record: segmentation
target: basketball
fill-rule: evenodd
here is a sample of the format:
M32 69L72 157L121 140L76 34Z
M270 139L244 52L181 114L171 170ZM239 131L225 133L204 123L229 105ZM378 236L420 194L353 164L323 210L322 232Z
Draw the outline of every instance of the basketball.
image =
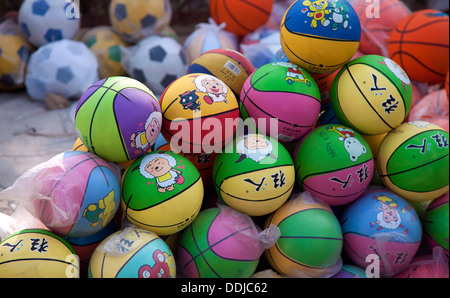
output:
M332 124L317 127L310 133L299 143L295 160L296 180L298 184L303 190L308 191L315 197L323 200L331 206L344 205L354 200L363 194L368 187L373 177L374 165L373 155L369 145L361 135L355 131L343 125Z
M256 30L267 23L271 14L274 2L273 0L210 0L209 5L210 15L218 25L225 23L225 30L235 34L241 37Z
M89 152L77 151L67 151L54 157L37 168L35 172L33 191L31 195L29 211L47 227L57 234L67 237L85 237L96 233L109 224L118 210L120 198L120 174L116 166Z
M224 207L223 209L215 207L201 211L192 224L183 231L179 240L176 259L178 272L178 276L185 278L248 278L252 276L257 266L264 249L256 236L260 231L255 225L251 218L230 208Z
M123 176L121 207L126 218L133 224L152 231L159 235L166 235L173 234L183 229L190 224L197 215L202 204L204 191L202 180L198 171L192 163L187 158L169 151L154 151L139 158L129 166Z
M292 192L295 182L295 177L293 161L289 153L282 144L278 142L273 138L258 134L249 134L237 137L235 141L228 144L224 151L218 155L213 168L213 183L220 200L227 205L243 213L253 216L267 215L280 207L289 197Z
M213 167L216 159L217 159L218 153L212 152L214 153L187 154L182 155L190 161L191 161L193 165L197 168L202 179L203 185L205 190L209 189L213 187L213 179L212 175L213 171Z
M246 109L246 113L252 120L258 130L267 135L277 128L277 139L281 142L288 142L297 141L312 129L318 119L320 114L321 104L320 92L312 76L295 64L283 62L276 62L267 64L257 69L245 82L241 92L240 101L241 109ZM275 128L272 127L273 123L272 118L277 119Z
M361 28L358 16L351 5L346 0L320 1L321 0L311 1L307 0L303 1L299 0L294 2L287 10L281 22L280 31L281 44L284 51L289 60L293 63L308 71L318 73L327 73L332 72L342 67L351 59L358 49L360 43L361 33Z
M365 272L365 270L360 267L354 265L344 264L340 272L333 276L331 277L334 278L367 278L367 276Z
M411 80L433 84L443 83L449 68L449 16L441 11L430 9L425 9L414 12L400 21L391 34L388 45L388 57L397 62L406 72Z
M89 151L107 160L115 162L122 162L134 159L149 151L159 135L162 121L160 106L154 94L142 83L131 78L118 76L104 79L88 88L78 102L75 113L75 127L80 138Z
M355 59L345 65L338 74L333 82L331 93L331 101L333 109L341 123L354 129L363 134L372 135L378 135L392 130L403 122L407 116L410 109L412 97L412 89L410 80L408 76L397 63L390 59L376 55L367 55Z
M435 254L426 255L415 257L407 268L401 272L393 276L393 278L429 278L427 279L434 278L449 279L449 272L448 259L446 260L439 254L435 255Z
M239 116L239 111L237 99L232 90L226 84L216 77L207 74L195 73L191 73L183 76L170 84L161 96L160 100L160 104L163 116L162 130L161 131L164 137L169 143L175 152L192 153L204 153L221 152L222 148L232 139L236 129L235 123Z
M449 146L448 144L449 134L438 126L424 121L414 121L405 123L399 126L393 131L386 135L379 148L377 160L380 176L385 186L405 199L413 201L425 201L435 199L439 197L449 190Z
M26 229L11 235L3 240L0 244L0 278L79 278L79 260L69 243L64 239L47 230L41 229Z
M228 49L215 49L206 52L201 55L191 63L188 69L188 73L203 73L215 76L224 82L228 86L229 86L238 99L245 81L255 70L255 68L247 58L240 53L236 51Z
M129 227L114 233L106 238L98 245L93 253L89 263L88 273L88 277L93 278L176 278L176 267L173 255L167 244L156 234L148 230L135 227Z
M381 277L387 277L391 276L407 267L416 253L420 245L422 238L422 228L420 220L414 209L406 200L392 192L384 188L378 188L367 192L351 204L342 214L340 219L344 241L344 251L347 257L357 265L365 269L372 264L379 267L379 272ZM377 264L366 261L367 257L372 257L376 256Z
M305 192L299 196L289 200L281 207L268 217L265 226L272 224L277 226L280 230L280 236L275 244L265 251L265 256L274 270L287 277L302 278L306 277L311 278L330 277L339 272L341 268L341 256L343 241L341 229L339 222L328 205L313 199L309 193Z
M369 146L372 152L374 159L374 172L371 184L379 185L382 186L383 184L379 174L378 167L377 159L379 147L380 147L381 143L387 134L388 133L383 133L385 134L375 135L363 135L361 136L365 139Z
M423 226L425 239L428 246L431 251L433 251L435 247L439 247L443 249L443 252L448 258L449 254L449 241L448 243L449 235L449 194L447 191L445 194L438 198L434 200L430 203L425 211L423 218Z
M351 2L360 20L361 26L361 40L359 50L364 53L384 56L388 57L388 44L391 33L399 22L404 18L410 15L411 11L403 1L399 0L385 0L377 2L367 2L364 0L357 0Z

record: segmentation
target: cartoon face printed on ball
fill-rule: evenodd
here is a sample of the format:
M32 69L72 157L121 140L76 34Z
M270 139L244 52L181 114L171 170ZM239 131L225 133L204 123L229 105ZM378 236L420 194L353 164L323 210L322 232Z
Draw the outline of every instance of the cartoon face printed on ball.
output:
M334 127L334 126L329 128L329 130L333 130L337 132L340 136L338 139L339 141L343 141L345 149L349 154L350 160L354 162L356 162L360 156L366 153L367 151L366 147L356 138L354 136L354 131L348 128L338 127Z
M174 184L182 184L184 179L181 171L175 168L177 164L175 158L167 154L163 153L158 153L145 156L142 160L140 166L140 174L149 179L155 179L158 187L158 191L162 193L174 190Z
M267 156L271 156L272 158L276 159L272 152L273 150L273 146L271 142L263 135L252 134L243 137L236 145L236 151L240 154L240 158L238 162L246 158L250 158L256 162L259 162Z
M162 114L157 111L153 111L150 115L145 124L145 130L137 133L133 133L130 138L130 146L135 148L135 154L138 154L140 152L147 152L150 148L155 142L160 132L162 119Z
M204 97L204 99L207 104L211 104L215 102L223 102L228 103L226 98L228 93L228 87L222 82L218 79L212 76L208 75L201 75L196 77L194 81L198 92L207 93L207 96Z

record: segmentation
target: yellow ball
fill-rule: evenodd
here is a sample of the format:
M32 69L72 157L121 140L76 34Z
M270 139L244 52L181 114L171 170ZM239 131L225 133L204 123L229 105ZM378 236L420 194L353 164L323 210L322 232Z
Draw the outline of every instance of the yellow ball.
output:
M438 198L449 190L449 134L439 126L423 121L415 121L404 123L391 132L386 135L379 148L378 155L378 169L384 185L394 192L406 199L412 201L422 202Z
M172 252L167 244L153 232L143 229L134 227L130 227L115 233L107 237L98 245L93 253L89 263L88 273L88 277L95 278L173 278L176 276L176 267L174 258Z
M110 26L98 26L90 30L83 36L82 40L89 48L93 52L97 59L99 64L99 74L100 78L125 75L125 71L121 63L121 53L120 46L126 47L127 45L120 37L117 33L116 34Z
M154 0L150 1L144 0L111 0L109 8L109 15L110 21L113 27L126 42L135 43L147 36L160 33L165 27L169 25L172 15L172 8L169 0Z
M78 258L69 243L64 239L47 230L41 229L30 229L28 230L23 230L12 235L3 240L0 244L0 278L78 278L80 265Z
M21 35L14 32L8 33L0 33L0 90L13 90L21 88L24 86L24 82L28 58L31 52L31 48Z

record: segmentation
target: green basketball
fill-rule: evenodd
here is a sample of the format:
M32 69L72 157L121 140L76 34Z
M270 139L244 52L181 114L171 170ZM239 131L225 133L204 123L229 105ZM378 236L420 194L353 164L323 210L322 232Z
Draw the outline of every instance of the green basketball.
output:
M428 245L431 250L437 247L441 247L448 259L449 253L449 241L448 243L449 235L449 193L447 192L442 196L432 201L428 206L424 214L423 221L424 237Z
M252 276L258 264L259 259L263 252L261 244L256 235L261 232L255 225L250 217L238 212L233 209L228 207L220 208L215 207L201 211L193 223L184 230L180 237L177 249L177 273L179 277L194 278L247 278Z
M295 182L295 177L293 161L288 151L278 142L275 139L258 134L249 134L237 138L234 142L229 143L225 148L224 152L219 154L214 164L213 171L213 181L215 188L220 200L227 205L239 211L252 216L266 215L274 211L286 201L292 192Z
M87 89L79 101L75 113L75 126L80 139L89 151L107 160L115 162L122 162L134 159L149 151L159 134L162 121L161 109L155 96L145 85L136 80L126 77L110 77L96 83Z
M193 221L200 210L203 200L204 190L202 180L197 169L187 158L169 151L154 151L138 158L128 167L123 177L121 206L124 214L131 223L154 232L159 235L166 235L173 234L183 229Z
M328 277L337 273L340 269L340 259L343 243L343 237L340 224L336 217L328 205L314 200L304 192L300 197L297 197L288 201L268 218L265 225L266 228L271 224L278 226L281 234L275 245L266 250L265 254L273 269L288 277Z

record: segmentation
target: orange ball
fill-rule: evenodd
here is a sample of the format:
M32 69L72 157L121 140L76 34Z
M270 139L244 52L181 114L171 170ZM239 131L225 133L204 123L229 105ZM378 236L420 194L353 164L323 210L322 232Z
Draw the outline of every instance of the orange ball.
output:
M367 54L371 54L387 56L388 52L387 48L390 36L399 21L411 14L410 10L401 0L386 0L380 1L378 6L374 6L374 3L363 0L357 0L352 2L352 4L359 17L361 25L361 37L359 50Z
M443 83L449 68L449 16L441 11L430 9L425 9L414 12L400 21L392 33L388 45L388 56L402 67L409 76L411 80L433 84Z
M225 30L242 37L243 36L254 31L263 25L267 23L271 14L274 2L274 0L210 0L209 8L211 16L215 22L219 25L226 22Z

